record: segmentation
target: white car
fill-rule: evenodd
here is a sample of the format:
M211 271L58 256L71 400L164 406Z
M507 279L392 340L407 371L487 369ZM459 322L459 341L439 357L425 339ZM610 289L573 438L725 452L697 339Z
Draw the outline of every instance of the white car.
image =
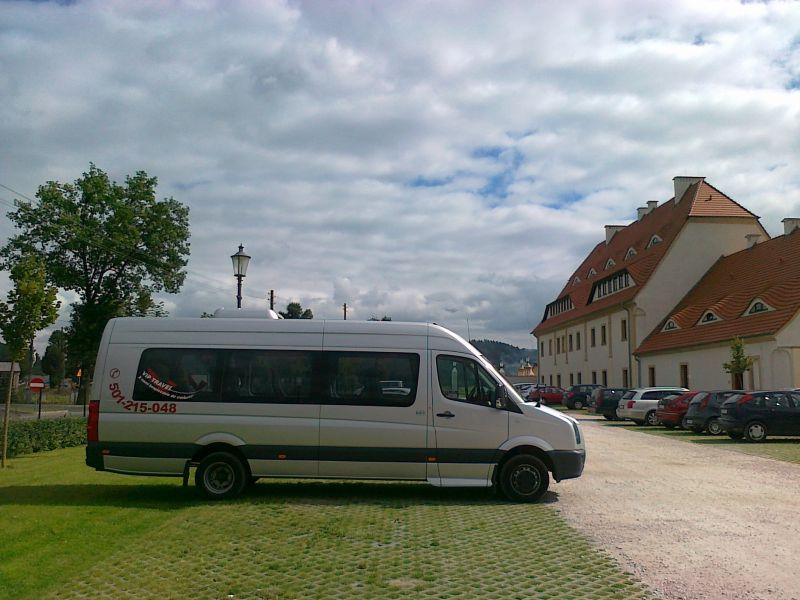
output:
M686 393L688 389L676 387L647 387L645 388L631 389L625 393L619 401L617 409L617 417L624 420L631 420L640 425L658 425L656 413L658 401L666 396Z
M188 477L194 467L196 486L212 499L232 498L260 477L417 480L440 486L498 487L509 498L518 501L535 501L548 489L550 474L557 481L581 476L585 458L585 443L577 420L553 410L526 402L472 345L440 325L419 323L259 319L260 318L125 318L109 320L99 348L88 418L86 464L96 469L128 474Z

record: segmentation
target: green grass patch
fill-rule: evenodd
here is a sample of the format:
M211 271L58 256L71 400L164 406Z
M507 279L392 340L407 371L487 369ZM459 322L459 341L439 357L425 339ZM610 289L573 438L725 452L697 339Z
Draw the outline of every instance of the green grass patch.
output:
M771 458L800 464L800 438L776 437L771 437L761 443L753 443L742 440L734 440L723 434L719 436L713 436L706 433L701 434L679 429L670 430L662 426L651 427L645 426L638 426L629 421L622 422L616 421L612 422L604 422L604 426L621 427L629 430L712 447L717 447L747 454Z
M609 558L564 522L554 509L557 496L550 492L545 504L523 505L499 501L486 490L433 488L429 486L398 483L262 481L236 502L210 504L172 479L129 477L93 471L83 465L83 448L73 448L12 460L12 468L0 473L0 510L4 531L0 548L0 598L157 598L499 598L644 598L649 594Z

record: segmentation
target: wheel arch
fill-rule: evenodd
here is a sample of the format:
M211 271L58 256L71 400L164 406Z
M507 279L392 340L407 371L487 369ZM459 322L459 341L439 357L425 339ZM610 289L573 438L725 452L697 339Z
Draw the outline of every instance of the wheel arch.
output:
M538 446L527 443L514 446L506 450L495 467L492 476L492 483L497 485L497 479L504 465L513 457L522 454L529 454L536 457L542 461L550 473L555 477L554 465L549 453Z
M219 441L210 443L199 448L192 457L191 462L194 464L198 464L209 455L215 452L225 452L238 458L246 470L248 477L252 476L252 472L247 458L240 448L231 444L224 442Z

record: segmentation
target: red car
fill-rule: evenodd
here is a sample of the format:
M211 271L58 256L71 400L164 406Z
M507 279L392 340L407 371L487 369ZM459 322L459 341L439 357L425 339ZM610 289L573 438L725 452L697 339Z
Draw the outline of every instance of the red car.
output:
M694 391L690 391L680 395L668 397L661 400L658 404L656 413L656 417L659 423L670 429L682 426L682 421L688 409L691 400L702 392Z
M545 405L557 404L561 404L567 391L559 387L552 386L536 387L528 395L528 399L531 401L538 401Z

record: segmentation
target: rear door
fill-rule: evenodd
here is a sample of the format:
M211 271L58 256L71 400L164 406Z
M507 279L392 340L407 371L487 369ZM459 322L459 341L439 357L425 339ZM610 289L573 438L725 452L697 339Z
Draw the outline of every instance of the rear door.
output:
M508 411L493 408L492 399L498 382L473 358L461 355L431 352L433 371L432 376L433 425L436 442L435 461L438 465L439 474L444 485L486 485L493 465L499 456L498 448L508 439Z
M770 393L765 398L765 405L769 410L769 421L767 424L767 429L770 434L777 435L788 435L793 429L792 425L794 421L795 411L793 404L788 394L780 393Z

